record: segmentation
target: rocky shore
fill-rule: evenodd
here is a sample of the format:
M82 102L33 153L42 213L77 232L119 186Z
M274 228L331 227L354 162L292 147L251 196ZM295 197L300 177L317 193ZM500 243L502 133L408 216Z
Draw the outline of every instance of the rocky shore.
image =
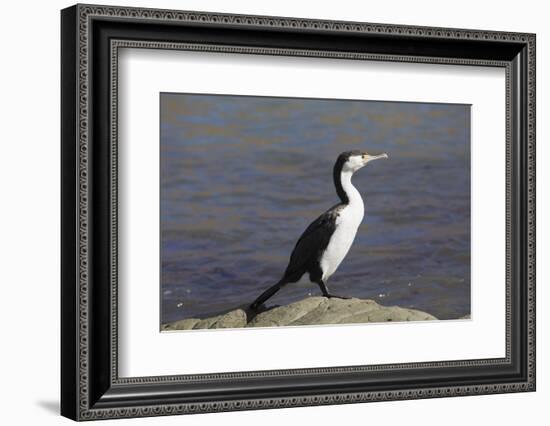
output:
M246 307L237 308L226 313L204 319L192 318L163 324L162 331L255 327L264 327L335 324L371 323L388 322L438 320L434 316L422 311L394 306L383 306L372 300L355 298L345 299L318 297L309 297L302 300L283 306L272 307L255 313Z

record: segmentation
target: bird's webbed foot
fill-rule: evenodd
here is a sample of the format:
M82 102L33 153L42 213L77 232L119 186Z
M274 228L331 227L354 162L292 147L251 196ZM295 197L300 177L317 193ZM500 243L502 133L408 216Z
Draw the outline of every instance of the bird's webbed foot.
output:
M320 281L316 281L320 288L323 296L327 298L329 298L350 299L350 297L341 296L330 293L328 288L323 280L318 280Z

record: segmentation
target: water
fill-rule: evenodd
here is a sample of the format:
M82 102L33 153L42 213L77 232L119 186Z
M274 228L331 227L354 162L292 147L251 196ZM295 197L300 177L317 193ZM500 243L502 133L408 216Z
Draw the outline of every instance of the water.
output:
M390 159L372 162L354 175L353 181L365 201L365 217L350 251L327 285L335 294L374 299L383 304L415 308L429 312L442 319L457 318L470 313L470 107L465 105L325 100L173 94L163 93L161 97L161 276L162 322L193 317L205 317L249 303L264 290L279 280L297 239L310 222L338 201L332 181L332 168L337 155L344 150L359 149L374 153L387 152ZM321 292L305 276L299 283L288 285L267 303L286 304Z

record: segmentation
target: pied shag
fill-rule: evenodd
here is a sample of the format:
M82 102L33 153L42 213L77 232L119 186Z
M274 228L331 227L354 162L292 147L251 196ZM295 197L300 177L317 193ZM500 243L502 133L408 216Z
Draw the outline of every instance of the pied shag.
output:
M388 158L387 154L373 155L359 151L348 151L339 155L333 169L333 178L337 193L341 202L332 207L310 224L299 238L290 257L288 265L281 280L265 291L251 304L251 308L255 310L288 283L294 283L300 280L305 273L309 274L310 281L319 285L323 296L345 298L330 293L326 285L327 280L336 270L348 252L354 240L358 228L364 216L364 205L360 194L351 182L352 174L374 159Z

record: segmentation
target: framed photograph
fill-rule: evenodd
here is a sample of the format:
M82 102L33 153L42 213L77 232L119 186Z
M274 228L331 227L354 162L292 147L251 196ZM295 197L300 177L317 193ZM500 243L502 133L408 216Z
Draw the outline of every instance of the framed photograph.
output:
M86 5L76 5L61 11L62 87L62 306L61 413L74 420L135 417L528 391L535 391L535 34Z

